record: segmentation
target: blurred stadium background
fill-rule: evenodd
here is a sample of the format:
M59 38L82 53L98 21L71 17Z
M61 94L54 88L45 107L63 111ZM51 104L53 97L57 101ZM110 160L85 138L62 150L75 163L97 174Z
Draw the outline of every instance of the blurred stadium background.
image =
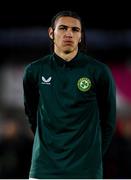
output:
M111 69L116 83L117 91L117 122L116 131L112 142L106 157L104 160L104 178L119 179L131 178L131 173L130 169L131 165L131 30L130 11L124 5L106 7L109 5L104 3L104 6L94 7L94 5L79 6L76 8L73 6L69 8L66 5L64 9L56 5L56 6L53 10L48 7L33 4L25 10L25 6L21 11L20 8L21 4L16 3L17 8L8 5L8 10L6 6L4 6L4 11L1 6L0 21L0 178L12 179L13 178L20 179L28 178L28 174L30 165L31 152L33 137L28 125L24 112L23 101L23 97L22 80L24 67L29 63L47 54L50 50L49 37L48 39L47 29L50 24L50 21L53 15L59 11L68 9L73 10L78 12L85 22L87 43L88 47L88 53L92 56L108 65Z

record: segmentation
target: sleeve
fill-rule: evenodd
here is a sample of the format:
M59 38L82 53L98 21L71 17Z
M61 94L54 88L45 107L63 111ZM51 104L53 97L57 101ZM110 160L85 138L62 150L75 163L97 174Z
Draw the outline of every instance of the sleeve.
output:
M33 132L34 133L35 133L37 122L37 112L39 97L38 89L36 81L34 77L34 75L30 65L29 65L25 68L24 72L23 81L23 86L24 102L24 107L26 116L28 120L30 126Z
M110 70L107 66L104 66L104 70L99 77L97 88L97 97L99 109L100 121L102 137L102 150L103 158L107 151L110 144L115 130L116 120L116 92L115 83L112 74Z

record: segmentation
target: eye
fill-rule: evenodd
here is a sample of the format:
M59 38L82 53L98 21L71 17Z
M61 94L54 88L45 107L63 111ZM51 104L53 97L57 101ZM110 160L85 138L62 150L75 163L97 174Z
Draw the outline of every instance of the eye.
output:
M80 29L78 27L74 27L73 26L72 31L76 32L80 32Z
M67 30L67 27L66 26L63 26L59 27L59 30Z

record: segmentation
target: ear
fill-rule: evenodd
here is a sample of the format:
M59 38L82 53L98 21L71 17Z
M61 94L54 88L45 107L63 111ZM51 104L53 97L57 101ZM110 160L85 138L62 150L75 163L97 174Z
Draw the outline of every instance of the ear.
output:
M48 33L49 37L53 40L53 31L52 27L49 27L48 29Z
M81 37L79 40L79 43L81 43Z
M81 34L79 41L80 44L81 42L82 36Z

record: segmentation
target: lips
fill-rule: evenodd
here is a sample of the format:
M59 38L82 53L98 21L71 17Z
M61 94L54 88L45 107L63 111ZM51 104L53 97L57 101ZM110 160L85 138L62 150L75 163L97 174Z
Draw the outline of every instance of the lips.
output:
M62 41L65 43L63 44L73 44L73 41L67 40Z

